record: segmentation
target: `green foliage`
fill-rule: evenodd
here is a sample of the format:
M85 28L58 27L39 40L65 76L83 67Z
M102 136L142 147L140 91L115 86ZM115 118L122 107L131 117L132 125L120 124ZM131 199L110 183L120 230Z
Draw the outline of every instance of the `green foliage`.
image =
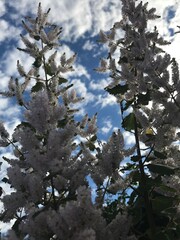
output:
M119 201L118 200L114 200L114 201L108 203L107 201L107 205L103 208L103 213L102 213L104 218L106 219L107 224L111 223L112 220L115 219L115 218L120 211L122 211L122 210L119 205Z
M131 113L123 119L122 126L125 130L130 131L134 130L135 128L135 115L133 112Z
M45 87L44 83L40 82L37 82L31 89L32 94L33 92L37 92L45 88Z
M164 165L158 164L148 164L147 167L150 171L154 173L159 174L162 176L167 175L167 176L171 175L175 173L175 169Z
M59 85L64 84L62 83L67 83L69 81L67 79L60 77L59 76L59 80L57 81L59 81Z
M128 88L128 85L120 85L120 84L112 88L110 88L106 87L105 90L109 93L116 96L116 95L121 94L122 95L127 92Z

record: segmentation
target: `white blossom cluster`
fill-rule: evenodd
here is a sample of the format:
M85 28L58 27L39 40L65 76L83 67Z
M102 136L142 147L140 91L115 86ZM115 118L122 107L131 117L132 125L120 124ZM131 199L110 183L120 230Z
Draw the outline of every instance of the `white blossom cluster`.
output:
M122 131L113 132L108 141L103 143L97 138L97 114L91 117L86 114L81 121L77 122L74 116L76 103L82 100L75 91L62 74L73 70L72 66L77 54L67 59L65 52L61 55L58 65L56 59L58 42L62 29L48 22L49 9L45 14L39 4L36 18L27 17L23 25L31 39L21 36L26 48L20 50L34 58L31 69L26 73L23 66L17 60L17 69L24 82L11 78L9 84L9 91L0 94L10 97L15 96L19 105L24 109L23 118L11 137L0 122L0 143L2 148L11 145L14 149L14 158L10 159L4 157L10 166L7 170L7 177L2 180L12 187L12 192L1 197L5 208L0 216L1 221L8 222L14 218L14 225L4 238L10 240L72 240L128 240L145 239L150 240L164 238L173 232L173 240L177 239L174 231L180 222L179 215L179 149L175 145L178 139L180 97L179 90L179 71L177 62L162 50L159 46L169 43L158 36L156 27L152 33L147 30L147 21L158 18L154 8L147 11L147 4L137 3L133 0L122 0L122 20L115 23L109 33L100 32L100 42L108 43L109 49L108 60L102 59L98 71L103 72L110 70L112 81L105 89L115 95L122 112L122 128L134 135L135 145L127 149ZM116 39L118 29L124 30L124 38ZM32 79L35 84L29 93L27 88ZM89 177L96 186L95 192L88 180ZM171 79L167 68L172 65L172 75ZM24 92L28 92L30 101L24 97ZM118 50L120 54L118 60L114 55ZM46 53L54 51L50 56Z
M160 36L158 30L155 26L153 33L149 31L147 25L148 20L159 18L155 13L156 9L147 10L148 4L141 1L137 4L132 0L128 1L122 0L122 20L115 23L111 30L106 33L100 30L100 42L108 45L109 51L107 59L102 59L99 66L96 70L100 72L110 72L111 82L105 89L116 97L120 105L122 116L122 127L134 134L136 145L136 155L130 158L134 163L128 165L123 169L127 170L135 168L130 174L133 183L138 185L142 181L145 189L152 179L156 181L155 193L152 187L149 192L144 189L144 195L148 194L145 201L148 206L146 212L156 211L156 205L160 198L171 201L175 212L179 207L179 159L176 157L179 156L179 137L180 109L179 70L177 61L168 54L163 51L163 45L171 44ZM150 219L152 232L155 231L151 213L148 213ZM139 196L138 188L133 191L134 196ZM119 31L124 32L124 37L119 38ZM152 206L148 205L148 197L152 202ZM138 170L142 178L139 182ZM159 239L151 236L151 239ZM171 66L171 74L170 71L168 66ZM107 164L112 164L109 160ZM147 171L147 175L143 170ZM179 216L177 221L179 224ZM178 239L177 235L174 239Z
M62 29L48 22L49 10L43 14L41 4L39 4L36 18L27 17L23 25L24 29L28 32L29 38L21 35L25 48L18 48L35 59L31 68L27 74L23 66L17 60L17 69L21 77L21 81L11 78L9 82L8 91L0 93L7 97L16 97L18 103L24 110L22 121L15 129L11 138L1 122L0 126L1 148L10 145L14 148L14 159L3 158L10 165L7 171L7 177L3 180L12 187L12 193L3 195L2 200L4 207L1 217L2 222L16 221L3 239L22 239L41 240L50 239L97 240L105 239L109 240L124 239L137 239L130 231L130 220L126 212L119 212L109 226L103 215L103 209L99 208L92 200L91 191L87 177L91 176L97 184L96 179L102 170L101 184L106 180L107 176L117 181L108 186L109 190L115 194L120 188L125 189L129 185L121 179L118 169L120 164L128 150L124 150L124 140L120 131L113 134L108 143L97 149L97 128L96 124L97 114L90 118L86 114L81 121L77 122L74 117L76 103L82 100L75 91L62 76L64 72L73 70L72 65L76 58L76 54L67 59L65 52L61 55L58 66L56 58L58 42ZM30 94L27 87L30 85L31 80L35 81ZM127 225L125 229L119 227L119 223ZM29 95L30 101L23 96L25 92ZM55 50L50 56L46 54L54 49ZM96 170L96 161L101 163Z

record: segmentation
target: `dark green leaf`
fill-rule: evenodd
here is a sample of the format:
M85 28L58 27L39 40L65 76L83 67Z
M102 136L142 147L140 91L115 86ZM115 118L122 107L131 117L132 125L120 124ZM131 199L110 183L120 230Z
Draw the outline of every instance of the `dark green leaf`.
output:
M31 129L32 131L36 132L36 129L28 122L26 122L22 121L20 125L17 126L23 126L27 128L27 127Z
M74 85L72 84L68 85L67 87L63 88L63 91L65 91L72 87Z
M134 170L136 171L131 172L132 182L135 183L140 181L141 180L141 176L138 170Z
M89 140L93 142L97 140L97 136L95 135Z
M10 183L8 178L4 177L1 181L5 183Z
M66 125L68 121L67 122L67 118L65 118L63 119L58 121L58 128L64 128Z
M126 130L129 131L134 130L135 126L135 117L134 113L130 113L129 115L125 117L122 123L122 127Z
M89 150L94 151L96 149L94 144L91 142L87 142L86 145L89 149Z
M148 90L146 94L138 94L137 104L148 105L149 103L149 101L153 100L151 98L150 91Z
M118 64L127 63L128 63L128 58L125 56L122 57L121 56L118 62Z
M158 151L154 151L154 155L158 158L162 159L166 159L167 157L165 153L159 152Z
M158 187L162 190L162 191L171 193L172 194L177 192L175 188L170 187L166 185L162 185Z
M45 70L46 74L50 75L48 76L53 76L54 72L52 72L51 66L48 64L45 65Z
M164 196L160 196L156 197L156 198L152 200L152 206L155 212L157 213L161 212L166 209L171 208L173 205L173 198Z
M126 101L123 107L123 109L124 111L128 109L130 107L128 106L132 106L131 105L134 101L134 99L130 100L132 101Z
M40 40L40 36L38 35L34 35L34 39L38 41Z
M128 85L116 85L115 87L111 88L105 88L105 90L109 93L113 95L122 94L122 95L126 92L127 92L128 89Z
M42 57L37 57L34 62L33 65L34 67L39 68L42 64Z
M31 92L37 92L43 89L44 87L44 83L40 82L38 82L31 88Z
M140 161L141 159L141 157L139 156L132 156L131 159L131 161L136 162Z
M59 85L60 85L64 83L68 82L68 80L64 78L59 77Z
M127 163L123 168L122 170L121 168L121 172L128 171L135 169L135 164Z
M120 208L117 200L115 200L103 208L103 213L102 213L104 218L106 219L107 223L109 223L114 219L121 209Z
M170 240L168 236L163 232L160 232L155 235L155 239L164 240Z
M164 175L169 175L174 174L174 169L166 166L165 165L155 164L148 164L147 167L151 172L159 174L163 176Z

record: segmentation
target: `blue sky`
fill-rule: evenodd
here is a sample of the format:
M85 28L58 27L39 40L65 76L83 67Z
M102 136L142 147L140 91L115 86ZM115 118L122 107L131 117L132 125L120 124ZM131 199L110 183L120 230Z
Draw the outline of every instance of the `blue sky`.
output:
M111 134L113 130L120 127L119 107L116 102L114 97L109 95L103 89L109 84L110 80L107 75L97 73L93 69L98 67L100 58L107 56L107 48L97 42L98 38L98 34L101 29L105 31L109 30L113 24L121 19L121 0L42 0L42 6L45 11L50 7L51 9L49 20L63 27L60 54L64 52L70 57L75 52L79 53L75 65L75 71L67 77L73 83L77 93L86 98L79 107L79 118L87 113L91 116L98 111L98 119L99 137L103 140L107 139ZM22 31L21 21L25 16L35 14L38 6L39 0L0 0L0 87L0 91L6 90L8 81L11 76L18 77L16 66L17 59L21 61L26 69L32 64L32 59L28 58L24 53L20 52L15 48L22 45L19 35ZM153 29L156 24L160 34L168 40L172 41L171 45L164 49L179 61L180 55L178 51L180 43L180 34L172 36L173 32L178 30L177 25L180 25L180 2L177 0L149 0L149 7L153 7L157 8L157 14L162 17L156 21L152 21L149 25L149 29ZM11 100L0 97L0 120L4 121L7 128L12 133L15 126L19 123L20 111L18 106ZM125 134L128 143L131 144L133 140L126 132ZM4 155L4 150L0 150L0 156Z

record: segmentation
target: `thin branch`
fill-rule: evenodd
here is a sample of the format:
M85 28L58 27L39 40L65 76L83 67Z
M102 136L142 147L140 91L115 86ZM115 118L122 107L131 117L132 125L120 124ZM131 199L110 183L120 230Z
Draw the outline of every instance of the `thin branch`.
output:
M136 118L135 119L134 123L135 131L135 138L137 150L137 154L140 160L139 161L139 167L141 175L141 182L139 183L142 189L143 193L144 200L147 216L149 224L151 235L151 239L154 240L155 240L155 225L152 208L147 189L146 175L144 171L144 165L143 165L141 153L140 146L138 131L138 128Z

